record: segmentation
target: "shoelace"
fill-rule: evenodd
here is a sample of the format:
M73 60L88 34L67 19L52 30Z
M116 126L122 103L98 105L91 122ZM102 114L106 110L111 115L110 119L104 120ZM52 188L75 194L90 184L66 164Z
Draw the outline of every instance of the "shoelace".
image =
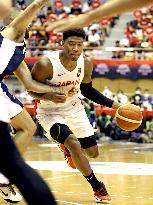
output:
M109 195L108 194L108 193L105 187L104 183L101 182L101 188L97 191L103 196Z
M13 185L11 184L9 184L8 187L10 191L13 195L16 195L16 193Z

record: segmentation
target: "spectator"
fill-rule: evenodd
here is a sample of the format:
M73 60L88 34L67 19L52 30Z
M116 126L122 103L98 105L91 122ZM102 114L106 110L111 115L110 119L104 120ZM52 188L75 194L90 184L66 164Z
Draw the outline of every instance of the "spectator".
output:
M142 143L153 143L153 117L148 117L146 120L146 126L144 130L144 131L145 132L140 135L140 140L141 138Z
M92 29L94 30L91 30L91 34L89 34L88 38L89 46L93 47L97 47L100 46L100 36L97 30L96 29Z
M99 117L98 116L97 123L97 127L99 128L100 132L105 134L106 136L110 136L111 124L111 119L112 119L110 115L108 115L104 112L103 111Z
M131 98L131 103L132 103L140 107L142 107L142 99L141 88L140 87L136 87L135 92L135 93Z
M112 58L120 58L120 51L113 51L113 55ZM120 41L118 40L116 41L115 42L115 47L118 47L116 48L120 47Z
M111 99L113 99L113 93L109 90L108 86L105 86L103 91L102 94L107 97Z
M17 6L22 9L25 9L26 8L26 4L25 0L17 0Z
M114 98L115 101L120 103L123 104L124 104L128 102L128 97L124 94L123 90L118 90L116 96Z
M93 102L91 102L90 105L90 111L89 120L91 125L95 128L96 125L95 121L96 123L96 112L95 107Z
M142 103L143 107L147 108L147 110L152 111L153 101L151 94L150 94L148 89L145 89L144 91L144 95L142 97Z

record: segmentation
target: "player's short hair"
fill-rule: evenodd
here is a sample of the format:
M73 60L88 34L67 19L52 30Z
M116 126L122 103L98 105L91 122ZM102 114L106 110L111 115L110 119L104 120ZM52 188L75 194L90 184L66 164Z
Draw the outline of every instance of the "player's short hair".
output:
M63 32L63 38L64 42L67 38L74 36L81 37L85 40L86 39L86 35L84 30L79 28L77 28L73 29L67 30Z
M14 7L13 7L9 15L4 18L3 21L4 25L6 26L10 24L22 11L20 8Z

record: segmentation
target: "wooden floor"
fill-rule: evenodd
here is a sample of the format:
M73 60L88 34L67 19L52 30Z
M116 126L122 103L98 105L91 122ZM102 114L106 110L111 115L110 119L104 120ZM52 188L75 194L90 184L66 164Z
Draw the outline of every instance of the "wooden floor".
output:
M146 144L109 144L105 143L107 144L99 145L100 154L99 158L90 161L94 171L96 175L100 180L104 182L112 198L111 205L153 205L153 144L144 145ZM57 200L59 205L92 205L96 204L94 201L93 194L92 190L82 175L78 171L74 172L74 170L68 168L63 158L63 154L59 150L56 144L51 144L47 142L32 142L31 146L28 149L25 158L32 167L36 168L41 175L45 180L51 188ZM9 204L0 199L0 205L4 205ZM27 204L23 201L17 204L20 205L24 205Z

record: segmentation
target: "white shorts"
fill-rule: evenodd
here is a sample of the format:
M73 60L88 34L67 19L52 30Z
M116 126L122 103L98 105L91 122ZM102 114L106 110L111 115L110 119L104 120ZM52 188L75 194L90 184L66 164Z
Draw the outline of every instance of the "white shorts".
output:
M17 115L18 114L23 110L23 106L21 102L14 96L9 93L7 89L6 85L5 85L2 83L0 83L0 121L2 121L8 123L9 123L10 119Z
M44 108L40 108L39 104L38 103L37 113L37 117L38 121L42 126L46 132L46 137L51 140L52 139L50 135L50 129L54 123L59 123L67 125L77 138L81 138L88 137L94 135L94 131L93 128L90 123L86 114L84 107L81 103L81 101L80 99L76 99L76 100L68 104L68 105L57 108L48 108L50 109Z

